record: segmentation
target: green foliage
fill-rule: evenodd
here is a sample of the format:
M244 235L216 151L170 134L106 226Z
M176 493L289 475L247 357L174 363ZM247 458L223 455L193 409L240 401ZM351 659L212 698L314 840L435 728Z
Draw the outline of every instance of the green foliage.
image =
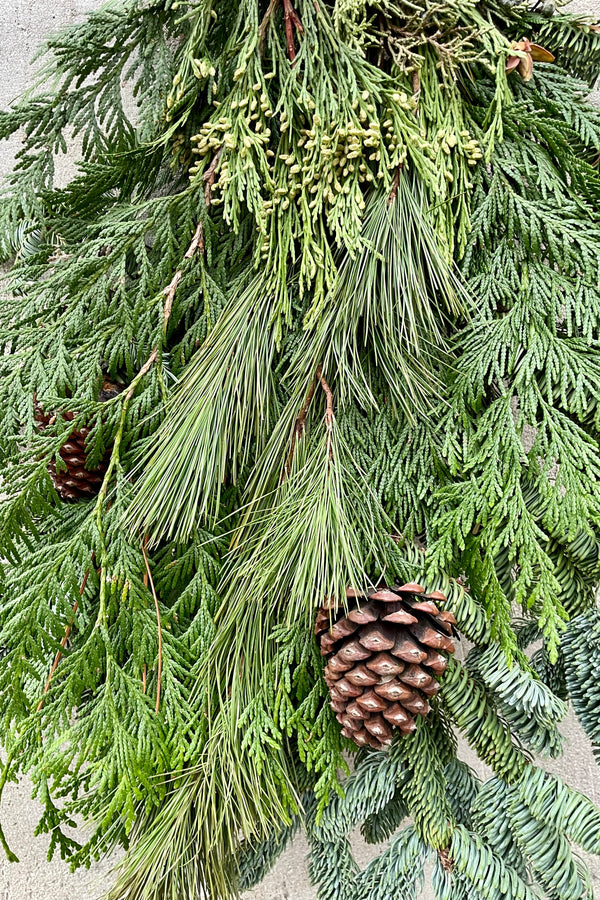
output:
M492 646L485 649L475 648L468 654L467 665L470 671L478 675L488 688L495 699L505 720L510 724L511 728L528 747L538 754L556 756L562 751L562 738L557 726L567 713L567 706L543 682L535 678L531 672L516 663L510 669L500 646Z
M242 845L237 859L238 873L238 886L241 891L251 889L263 880L296 833L301 823L299 816L295 816L291 825L285 827L279 831L275 831L266 839L256 846L250 844Z
M600 326L599 115L586 98L600 71L600 37L591 24L545 3L533 9L504 0L311 1L116 0L49 41L35 87L0 117L0 139L20 134L24 140L0 201L0 257L12 260L0 304L0 714L6 759L0 786L28 771L44 808L39 829L73 866L85 865L118 844L129 849L110 900L225 900L260 880L300 826L309 836L310 872L322 900L416 898L428 863L439 900L587 896L588 879L569 842L600 852L600 821L592 803L531 763L531 754L560 754L559 723L570 699L593 745L600 746L597 679L600 627L594 597L600 578ZM474 645L463 662L450 659L428 717L384 754L360 750L342 737L331 707L312 627L323 601L343 608L347 589L414 580L444 594L458 631ZM555 53L556 65L535 63L530 81L505 65L524 35ZM82 483L100 471L90 499L67 503L51 474L73 469ZM358 827L370 843L390 842L362 873L352 856L349 834ZM456 728L496 776L482 784L458 756ZM80 147L77 173L65 187L53 181L57 156ZM85 459L73 464L66 448L72 435L86 434ZM75 817L93 825L82 847L69 834Z
M444 676L442 694L445 706L449 714L480 756L496 773L510 782L519 777L526 763L526 759L521 750L513 741L510 730L498 716L491 696L469 676L467 669L455 660L451 660Z
M448 745L448 739L441 722L429 719L420 721L416 732L400 743L399 748L409 773L404 793L409 811L414 819L416 833L426 845L439 850L447 847L453 822L453 818L448 795L444 764L455 749Z
M450 850L452 861L452 872L451 881L458 885L462 895L479 897L504 898L510 897L519 900L532 900L536 895L524 880L520 879L516 872L509 866L479 837L471 834L462 826L458 826L454 832Z
M566 680L574 709L584 729L591 741L597 758L600 752L600 726L598 722L597 711L600 700L600 688L597 678L598 665L600 661L600 612L595 608L571 620L564 642Z
M588 163L598 136L597 113L581 107L575 85L553 71L534 77L531 87L519 86L502 141L487 168L477 169L474 202L473 227L462 268L478 301L478 311L460 337L460 368L453 386L445 449L457 482L441 489L446 508L439 522L439 537L435 551L439 566L448 566L459 549L464 567L473 570L494 628L505 644L510 641L510 604L517 601L539 619L552 659L556 658L558 643L582 573L570 571L561 577L563 555L576 540L594 539L598 524L596 385L594 369L599 302L596 280L598 240L593 202L599 186L597 173ZM564 117L564 93L558 82L570 91L569 114ZM578 602L591 603L592 583ZM574 114L580 110L585 127L577 128Z

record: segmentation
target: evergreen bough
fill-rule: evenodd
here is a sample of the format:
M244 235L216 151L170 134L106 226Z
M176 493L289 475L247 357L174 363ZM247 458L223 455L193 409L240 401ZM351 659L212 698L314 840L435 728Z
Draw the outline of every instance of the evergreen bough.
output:
M600 114L586 99L600 72L600 27L545 2L532 5L504 0L184 0L121 0L50 39L35 87L0 117L0 137L23 137L0 203L0 251L8 272L0 312L0 549L0 708L5 759L0 785L28 772L44 809L38 829L76 867L118 846L129 847L110 900L223 900L259 882L300 826L307 830L311 876L321 900L382 900L417 897L428 863L437 900L592 896L588 875L573 846L600 853L600 810L534 761L561 753L560 723L569 699L595 749L600 745L600 621L595 596L600 577ZM386 753L360 750L342 736L330 706L312 625L323 600L344 607L347 587L365 592L382 580L415 582L441 592L471 650L448 664L430 714ZM363 872L354 861L347 835L359 825L367 841L390 844ZM494 773L484 784L456 755L458 730ZM85 487L92 471L103 474L91 498L68 503L56 474ZM56 157L74 147L80 156L77 174L62 188L53 180ZM72 838L69 826L82 816L93 828L83 846Z

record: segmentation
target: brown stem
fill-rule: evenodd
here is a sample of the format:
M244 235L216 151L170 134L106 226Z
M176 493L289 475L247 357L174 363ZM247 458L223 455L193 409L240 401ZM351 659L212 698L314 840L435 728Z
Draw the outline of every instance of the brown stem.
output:
M328 428L331 428L334 414L333 409L333 395L331 390L322 373L322 367L320 364L316 371L316 376L318 379L326 396L326 423Z
M393 180L392 184L392 188L388 200L388 207L392 205L392 204L396 199L397 194L399 185L400 173L400 167L397 167L395 171Z
M291 63L295 62L296 52L294 37L294 29L301 34L304 34L304 27L292 4L292 0L283 0L287 53ZM258 30L259 42L259 51L261 56L263 55L269 26L272 19L275 13L281 4L281 0L271 0Z
M267 34L271 18L280 4L281 0L270 0L269 6L258 29L259 43L259 51L261 56L263 55L266 41Z
M304 28L292 4L291 0L283 0L286 38L288 57L291 63L295 62L296 54L294 35L294 29L301 34L304 34Z
M330 459L332 458L331 437L331 430L334 416L333 405L333 395L329 386L322 373L322 366L320 365L316 369L315 376L310 385L303 403L295 422L290 449L286 462L281 481L285 481L289 476L297 443L304 431L306 418L311 403L316 389L317 382L321 384L326 396L326 423L328 434L327 440Z
M166 331L169 318L171 314L176 291L183 275L183 269L178 269L175 273L170 283L163 291L165 298L163 318L163 330ZM199 222L193 237L192 241L184 255L184 259L188 259L192 258L203 239L203 223Z
M442 866L447 873L452 873L453 861L450 852L449 848L444 848L437 851Z
M206 206L210 207L212 200L212 188L216 179L216 169L223 152L223 147L221 147L216 152L209 166L202 176L205 183L205 191L204 191ZM202 241L200 243L202 252L204 248Z
M170 283L163 291L165 298L163 317L163 329L166 333L167 325L172 311L175 294L183 275L183 268L179 268L175 273ZM209 166L202 176L205 183L204 195L207 208L212 204L212 190L216 177L216 169L223 151L222 146L215 154ZM184 255L184 261L193 258L199 248L203 254L204 247L203 222L199 221L191 242Z
M322 373L322 367L320 364L316 371L316 375L326 396L326 412L325 416L327 431L327 441L329 456L331 460L333 456L331 438L332 427L334 415L333 406L333 395L329 386Z
M57 651L49 673L40 699L37 706L37 713L42 709L45 695L48 693L53 676L57 669L62 657L62 652L66 647L73 625L75 616L79 606L79 600L83 595L89 576L89 567L85 573L79 592L79 597L72 606L72 612L73 616L71 620L67 625L65 629L65 633L61 641L61 649Z
M142 677L142 682L143 694L145 695L147 691L147 665L145 662L143 666ZM143 577L143 581L144 587L148 587L149 582L148 575L148 570L146 567ZM144 546L147 550L149 540L149 536L147 532L144 537Z
M146 362L142 367L135 378L132 382L125 396L125 402L128 402L131 398L140 379L147 374L151 367L158 357L158 348L155 347Z
M162 669L162 628L159 604L152 577L146 550L146 547L142 541L142 551L145 563L147 573L156 609L158 630L158 653L157 676L157 684L155 713L158 714L160 707L161 691Z
M292 437L290 449L282 478L282 482L286 480L290 473L296 445L304 431L306 418L316 387L316 379L313 380L309 388L302 406L296 420Z

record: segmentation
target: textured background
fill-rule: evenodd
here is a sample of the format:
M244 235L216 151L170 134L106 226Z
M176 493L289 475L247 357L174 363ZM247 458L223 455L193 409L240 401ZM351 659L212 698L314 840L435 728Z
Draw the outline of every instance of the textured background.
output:
M71 874L60 860L46 861L47 838L33 836L38 814L38 805L30 796L30 786L25 782L19 785L9 785L5 791L0 815L10 845L20 858L20 864L10 864L0 858L0 900L86 900L95 900L110 884L111 861L106 861L87 871ZM99 0L0 0L0 108L4 108L24 90L31 76L30 61L45 35L63 25L80 19L86 10L102 5ZM299 839L284 855L275 869L259 888L247 894L247 900L314 900L316 895L307 878L305 861L306 845ZM583 733L575 721L570 717L562 726L567 740L566 758L546 765L600 805L600 776ZM0 175L8 171L19 144L18 139L0 144ZM600 0L577 0L572 5L576 10L594 15L600 20ZM600 860L594 859L590 863L596 894L600 900ZM367 848L357 839L355 843L357 860L363 864L373 853L373 848ZM67 178L72 169L71 161L66 157L59 164L61 180ZM488 774L466 749L463 756L482 776Z

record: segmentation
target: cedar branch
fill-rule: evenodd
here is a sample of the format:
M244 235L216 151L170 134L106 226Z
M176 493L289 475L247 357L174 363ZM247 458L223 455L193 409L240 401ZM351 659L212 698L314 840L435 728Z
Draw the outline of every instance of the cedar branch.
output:
M162 628L159 604L154 585L147 555L146 548L142 541L142 552L153 597L157 616L158 638L158 653L157 676L157 683L156 698L155 713L158 714L160 707L161 691L162 669Z
M38 703L36 711L38 712L42 710L45 695L48 693L53 676L61 660L63 652L67 644L73 625L75 616L79 606L79 600L83 595L89 576L89 567L85 573L79 592L79 597L72 606L72 617L65 629L65 633L61 641L61 649L57 651L49 673L40 699Z

